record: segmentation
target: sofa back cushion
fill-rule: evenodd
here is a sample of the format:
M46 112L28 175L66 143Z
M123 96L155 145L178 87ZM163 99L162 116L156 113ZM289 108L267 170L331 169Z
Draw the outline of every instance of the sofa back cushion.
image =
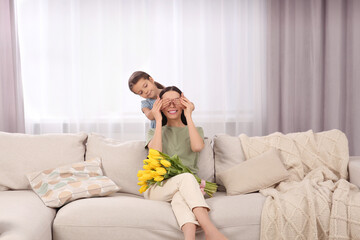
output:
M121 188L120 192L130 193L140 195L139 190L140 186L137 185L138 179L137 174L138 170L141 170L143 165L143 160L147 158L148 151L145 147L145 141L122 141L105 137L97 134L92 133L88 136L86 155L86 160L91 158L100 157L102 160L102 164L104 175L109 177L111 179ZM205 147L200 154L198 163L201 170L198 174L201 177L207 180L213 180L214 174L214 163L212 153L211 143L209 139L205 139Z
M0 190L4 190L11 189L16 190L27 189L31 189L28 179L26 178L26 174L33 172L56 167L60 165L70 164L75 162L84 161L85 147L84 141L85 141L88 135L84 133L74 134L55 134L33 135L14 133L10 133L0 132L0 147L1 151L0 156Z
M214 142L213 146L215 162L215 174L220 173L233 167L245 161L245 157L241 145L240 138L238 137L237 137L224 134L220 135L216 135L213 140ZM224 185L219 178L216 178L216 183L224 187ZM224 188L219 187L219 191L224 190Z
M88 138L86 150L86 160L98 157L102 159L103 174L115 182L115 184L121 188L119 192L125 192L140 195L138 191L139 187L137 184L137 171L142 169L143 161L147 156L147 151L145 148L145 141L122 141L105 137L97 134L91 133Z
M206 137L205 136L204 143L205 145L203 150L200 152L198 161L198 165L199 171L197 175L202 179L212 182L216 179L214 178L215 174L215 170L214 166L215 166L214 158L213 154L212 141Z

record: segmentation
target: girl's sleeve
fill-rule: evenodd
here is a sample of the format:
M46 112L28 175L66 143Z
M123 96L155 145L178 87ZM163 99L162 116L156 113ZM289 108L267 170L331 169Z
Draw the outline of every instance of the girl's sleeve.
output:
M146 137L146 141L145 148L147 148L149 143L152 139L154 135L155 131L155 128L153 128L149 129L149 130Z
M149 101L146 100L142 100L141 103L141 111L143 108L147 108L152 109L152 107Z

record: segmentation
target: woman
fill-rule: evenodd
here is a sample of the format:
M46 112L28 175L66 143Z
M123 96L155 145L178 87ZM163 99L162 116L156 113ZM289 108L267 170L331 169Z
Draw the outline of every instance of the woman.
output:
M195 106L187 99L177 87L173 86L162 90L151 111L156 121L156 128L149 131L147 145L148 147L165 153L169 155L177 154L185 165L189 167L193 172L197 172L197 165L198 153L204 148L203 133L202 128L196 128L191 116ZM226 238L215 226L210 219L208 213L210 209L205 200L198 183L193 175L189 173L184 173L171 178L165 181L163 186L152 185L144 194L145 198L154 200L171 201L172 208L186 240L195 239L196 227L201 225L207 239L221 240Z

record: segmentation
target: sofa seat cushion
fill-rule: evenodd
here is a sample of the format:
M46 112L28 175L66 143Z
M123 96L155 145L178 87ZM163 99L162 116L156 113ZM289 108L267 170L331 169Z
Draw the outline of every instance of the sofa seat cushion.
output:
M105 239L109 240L114 239L180 239L182 235L169 203L160 201L147 200L140 196L124 193L115 193L115 194L102 198L83 199L72 202L59 209L53 225L53 240L92 240Z
M8 240L26 240L30 239L45 240L51 240L52 236L52 224L55 217L56 211L53 209L46 207L38 196L33 191L27 190L22 191L0 191L0 238Z
M116 239L124 239L128 240L135 239L183 239L183 235L178 225L175 217L172 211L170 203L159 201L147 200L140 196L123 193L117 193L108 197L102 198L83 199L72 202L62 207L58 212L53 225L53 240L80 240L105 239L109 240ZM245 195L229 196L225 196L225 193L217 193L216 197L207 200L212 210L210 215L216 225L231 239L258 239L260 231L260 223L262 206L266 198L258 193ZM204 233L199 231L198 238L204 240Z
M207 199L207 202L211 208L210 217L222 233L230 239L243 240L260 239L260 229L262 209L266 199L267 198L258 192L254 193L241 195L227 196L225 192L216 192L213 198Z

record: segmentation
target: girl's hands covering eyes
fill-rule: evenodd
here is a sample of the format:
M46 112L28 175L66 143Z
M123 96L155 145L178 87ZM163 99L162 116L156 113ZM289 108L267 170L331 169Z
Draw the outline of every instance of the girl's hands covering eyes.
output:
M170 99L162 99L162 101L163 101L161 110L162 110L169 106L170 104Z
M191 116L191 115L195 108L194 104L185 97L183 93L181 95L180 101L183 106L185 117Z
M182 106L180 99L181 98L176 98L172 99L166 98L167 99L162 99L163 101L162 109L166 109L165 108L170 106L172 104L176 107L180 105Z
M157 100L154 102L153 109L152 107L151 111L156 121L162 121L161 109L164 107L162 107L163 105L163 100L158 97L157 96Z

